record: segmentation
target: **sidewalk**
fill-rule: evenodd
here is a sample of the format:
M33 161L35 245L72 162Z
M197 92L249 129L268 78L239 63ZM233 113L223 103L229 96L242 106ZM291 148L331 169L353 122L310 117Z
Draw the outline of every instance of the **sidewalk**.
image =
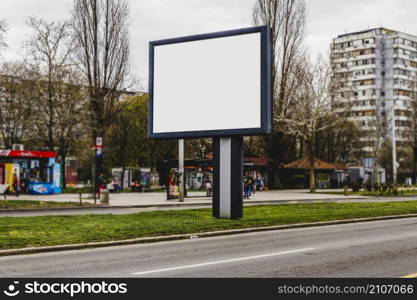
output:
M178 205L203 204L211 204L212 200L211 197L205 197L205 192L195 192L189 193L190 197L186 198L184 202L180 203L177 199L171 200L166 200L166 193L162 192L152 193L111 193L109 206L126 207L146 205L144 206L160 206L174 204ZM270 191L257 192L249 200L245 199L244 202L252 202L252 203L269 201L273 202L278 201L284 201L321 200L338 199L342 200L357 199L367 199L368 197L355 195L351 196L336 195L326 194L308 193L308 190L274 190ZM79 202L79 194L58 194L56 195L21 195L20 197L8 196L7 199L12 200L59 201L60 202ZM85 198L92 195L83 194L82 202L89 202L93 204L94 200Z

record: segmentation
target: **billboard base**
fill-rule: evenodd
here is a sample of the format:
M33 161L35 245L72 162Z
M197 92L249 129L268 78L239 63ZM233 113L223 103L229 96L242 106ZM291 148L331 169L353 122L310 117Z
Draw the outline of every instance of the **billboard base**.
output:
M243 138L240 136L234 136L232 137L219 137L213 138L213 196L212 211L213 217L222 218L235 219L243 217L242 181L243 173L242 165L243 155Z

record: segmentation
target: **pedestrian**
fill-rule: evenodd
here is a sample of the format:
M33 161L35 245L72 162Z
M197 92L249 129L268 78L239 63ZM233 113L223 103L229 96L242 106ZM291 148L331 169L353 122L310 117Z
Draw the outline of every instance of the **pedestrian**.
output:
M249 180L249 176L247 173L244 178L244 197L242 198L247 199L249 199L250 185L251 185Z
M257 177L252 177L251 175L252 180L251 181L251 194L253 193L254 196L256 192L256 182L255 178Z
M20 193L25 193L23 194L27 193L26 189L27 189L25 177L25 169L22 169L20 173Z
M12 184L13 188L14 191L16 196L18 197L20 194L19 179L16 173L14 173L13 176Z
M262 186L261 177L258 173L256 180L256 190L258 191L262 191Z
M212 196L212 192L211 181L209 180L207 180L205 185L206 191L206 195L208 196Z
M100 197L100 193L101 189L105 189L106 188L105 181L103 175L104 174L100 174L97 179L97 188L96 186L97 191L95 192L98 192L98 197Z
M249 174L247 177L248 193L248 197L249 199L252 195L253 191L253 179L251 175Z
M351 180L350 175L347 169L345 171L344 181L343 179L344 193L345 194L343 195L348 196L348 190L351 183Z
M116 177L113 177L112 179L113 189L115 193L119 193L121 189L120 184L119 186L119 182Z

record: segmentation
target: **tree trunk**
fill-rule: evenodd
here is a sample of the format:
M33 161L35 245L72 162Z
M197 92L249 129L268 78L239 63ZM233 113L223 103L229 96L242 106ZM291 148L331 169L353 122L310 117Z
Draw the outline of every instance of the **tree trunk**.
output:
M95 183L94 187L97 191L98 184L98 180L99 176L103 174L104 167L103 166L103 150L102 148L99 150L95 149L94 154L94 160L95 164L94 169L95 174L94 175L94 183ZM102 139L104 134L102 130L95 130L97 129L93 130L93 145L96 145L96 138L100 136ZM101 151L101 155L97 155L97 151Z
M415 145L413 148L413 153L412 170L412 184L415 184L417 181L417 148Z
M301 138L300 140L300 144L298 157L295 157L298 159L303 157L304 147L304 142Z
M47 139L48 149L50 151L54 151L54 106L53 99L52 82L51 67L49 64L48 69L49 69L48 82L48 101L47 99L48 107L48 121L47 125L48 135Z
M314 161L314 157L310 151L309 159L310 163L309 173L310 181L309 179L310 192L315 192L316 188L315 183L315 172Z
M124 186L125 170L126 168L124 164L122 166L121 182L121 191L122 193L125 187Z
M310 188L310 192L315 192L316 188L315 181L315 167L314 163L315 155L315 136L314 133L312 139L310 143L309 156L309 160L310 166L309 171L310 183L309 181Z

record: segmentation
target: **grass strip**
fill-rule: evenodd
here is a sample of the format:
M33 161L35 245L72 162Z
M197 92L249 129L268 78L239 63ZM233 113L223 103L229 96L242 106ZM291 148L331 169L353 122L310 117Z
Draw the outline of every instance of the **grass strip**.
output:
M25 208L23 209L48 208L52 208L59 207L57 208L70 207L79 207L79 203L77 202L68 202L46 201L42 201L22 200L0 200L0 211L3 210L14 209L18 209ZM88 206L92 204L85 202L84 203L83 201L83 206Z
M7 249L37 246L46 246L77 243L117 240L176 234L205 232L218 230L303 223L369 217L417 213L417 201L403 201L401 202L366 203L320 203L294 204L270 206L252 206L244 208L244 218L238 220L218 219L211 217L211 209L201 209L143 212L139 213L122 215L81 215L26 217L0 217L0 249Z
M363 191L349 191L348 194L350 196L366 196L387 197L392 197L411 196L417 196L417 190L399 190L397 194L389 193L378 191L369 191L365 190ZM343 191L325 192L327 191L320 192L322 191L316 191L312 193L320 194L341 195L345 194L344 193Z

